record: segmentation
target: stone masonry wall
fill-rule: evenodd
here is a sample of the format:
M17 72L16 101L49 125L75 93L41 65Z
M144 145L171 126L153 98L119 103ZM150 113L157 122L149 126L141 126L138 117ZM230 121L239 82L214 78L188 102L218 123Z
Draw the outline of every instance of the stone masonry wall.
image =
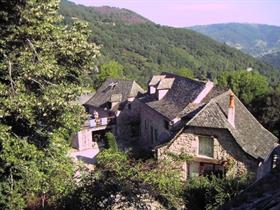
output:
M219 160L225 162L226 174L229 175L235 175L233 176L241 175L247 172L252 172L255 174L257 171L258 161L244 152L231 135L227 130L221 129L211 129L205 128L191 127L186 129L170 144L168 144L160 148L158 148L157 153L158 158L161 159L166 157L166 152L170 152L178 155L182 154L187 154L193 156L193 157L198 156L198 139L199 135L209 136L213 138L214 142L214 159ZM181 165L183 177L185 177L186 171L186 167L184 162Z
M130 141L137 140L139 139L140 131L140 112L141 106L139 102L133 98L129 102L128 100L124 108L119 114L117 118L117 135L119 140L124 141Z
M163 116L153 110L146 105L142 104L140 116L141 122L141 134L139 142L142 147L147 148L154 148L154 147L167 141L170 137L170 132L165 126L166 122ZM152 133L151 128L153 128L154 141L153 143L152 137Z

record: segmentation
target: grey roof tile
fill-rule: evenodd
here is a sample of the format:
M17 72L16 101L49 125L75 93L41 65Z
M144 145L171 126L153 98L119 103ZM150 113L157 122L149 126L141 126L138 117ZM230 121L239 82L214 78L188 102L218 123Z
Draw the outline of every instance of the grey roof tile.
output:
M112 98L114 100L118 98L119 100L121 97L121 102L127 101L126 100L130 97L135 97L138 95L136 94L144 93L144 90L134 81L125 80L117 79L111 79L111 78L106 80L96 92L95 95L86 102L85 105L97 107L101 107L105 105L106 103L111 102Z
M168 119L171 120L178 116L186 107L190 103L194 100L205 87L205 82L198 81L183 77L179 76L169 73L163 72L162 75L165 75L165 78L170 78L174 79L172 87L164 97L162 100L158 100L153 96L146 95L141 101L145 103L153 109Z
M230 91L228 91L214 98L215 99L210 100L208 104L195 115L187 124L188 126L192 126L214 128L223 128L229 130L229 131L244 151L249 154L256 159L260 158L264 159L274 146L274 145L279 140L275 136L263 127L253 116L241 102L236 96L235 99L235 128L229 123L227 119L229 98Z
M157 87L157 89L161 90L164 89L171 89L172 86L174 82L175 78L165 78L163 79L162 79L159 83Z

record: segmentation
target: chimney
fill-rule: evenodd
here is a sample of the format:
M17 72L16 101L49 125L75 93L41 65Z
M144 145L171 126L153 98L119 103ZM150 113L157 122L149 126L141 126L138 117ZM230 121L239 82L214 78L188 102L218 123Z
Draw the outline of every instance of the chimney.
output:
M228 120L231 125L235 128L235 106L234 99L234 95L231 91L229 101L228 116Z

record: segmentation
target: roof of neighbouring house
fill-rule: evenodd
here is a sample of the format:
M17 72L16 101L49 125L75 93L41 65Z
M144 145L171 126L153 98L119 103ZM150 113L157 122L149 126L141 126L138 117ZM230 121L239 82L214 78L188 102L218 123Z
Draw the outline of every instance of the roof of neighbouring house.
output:
M229 97L232 92L230 91L226 91L220 95L215 97L208 102L192 119L187 122L187 126L191 126L211 128L218 128L227 129L232 135L243 150L250 155L256 159L260 158L265 159L268 153L273 149L275 145L278 141L277 137L275 136L262 126L255 118L247 109L235 95L235 128L230 124L227 119L228 115Z
M153 80L159 79L157 82L161 85L160 78L162 78L163 84L161 86L170 88L170 89L167 93L161 100L156 100L156 96L148 94L148 93L140 99L144 103L168 119L171 120L177 117L186 107L189 104L196 98L205 87L206 83L205 82L193 80L188 78L179 76L171 73L164 72L160 75L157 75L156 79L155 76L152 78L150 84Z
M88 100L85 104L86 105L97 107L101 107L105 105L106 103L114 101L118 101L122 102L126 101L129 97L135 97L139 94L145 93L144 92L144 90L134 81L118 79L115 79L109 78L99 87L94 96Z

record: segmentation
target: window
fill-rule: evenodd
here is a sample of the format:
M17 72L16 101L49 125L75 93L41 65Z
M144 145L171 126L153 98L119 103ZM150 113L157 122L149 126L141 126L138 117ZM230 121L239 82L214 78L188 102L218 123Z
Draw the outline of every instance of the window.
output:
M169 130L169 122L166 120L164 120L164 125L165 129Z
M211 137L203 136L199 136L199 147L198 154L201 155L209 157L213 157L214 149L214 142L212 138Z
M111 109L112 107L112 102L107 102L107 103L104 108Z

